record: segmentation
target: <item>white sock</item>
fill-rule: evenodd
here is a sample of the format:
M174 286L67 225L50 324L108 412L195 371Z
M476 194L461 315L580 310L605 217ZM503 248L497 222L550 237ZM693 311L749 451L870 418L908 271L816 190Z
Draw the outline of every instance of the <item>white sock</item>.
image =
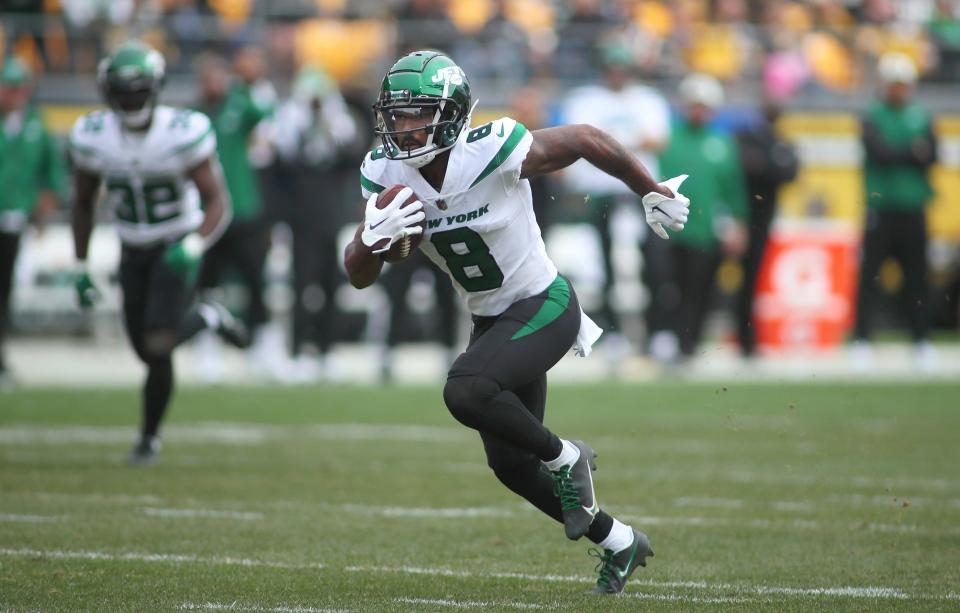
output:
M197 307L197 311L199 315L204 321L208 329L215 329L219 327L220 323L220 319L219 314L213 306L201 302Z
M556 471L565 466L571 466L580 458L580 450L570 442L564 439L560 439L563 447L558 457L549 461L542 461L549 471Z
M634 536L633 529L629 526L622 523L614 517L612 527L607 537L598 544L603 548L615 552L622 551L632 544Z

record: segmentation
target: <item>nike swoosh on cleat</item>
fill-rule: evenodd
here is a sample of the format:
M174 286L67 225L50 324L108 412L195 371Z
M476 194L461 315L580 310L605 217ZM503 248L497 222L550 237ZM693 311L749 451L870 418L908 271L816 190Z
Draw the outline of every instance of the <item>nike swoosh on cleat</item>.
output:
M595 516L596 514L599 510L599 506L597 502L595 501L593 506L589 508L586 507L581 505L584 510L585 511L592 516Z
M631 556L627 563L623 572L615 568L615 571L621 581L625 581L629 570L635 558L639 548L639 542L635 542Z
M501 122L497 137L503 137L504 135L504 127L502 123Z

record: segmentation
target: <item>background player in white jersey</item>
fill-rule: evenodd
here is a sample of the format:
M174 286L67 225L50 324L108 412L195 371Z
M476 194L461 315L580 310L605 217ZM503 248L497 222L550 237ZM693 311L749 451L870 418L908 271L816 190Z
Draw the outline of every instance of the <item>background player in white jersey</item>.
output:
M575 292L547 256L533 212L528 177L553 172L582 158L627 184L636 193L643 194L648 223L664 238L668 237L661 225L682 230L690 203L673 191L682 179L659 186L638 161L606 133L586 125L573 125L528 132L524 126L506 117L471 130L468 126L472 103L468 78L451 59L434 51L418 51L399 59L386 74L374 109L383 146L367 155L361 168L362 193L367 200L365 218L344 256L350 283L359 288L371 285L382 271L382 255L396 239L423 232L422 250L451 277L474 317L469 348L452 364L443 393L447 407L458 421L480 432L490 467L503 484L564 525L568 539L586 537L604 549L595 593L619 593L633 570L653 554L646 536L601 511L592 486L593 450L583 442L563 440L543 425L546 394L546 373L575 343L584 355L601 332L580 310ZM379 193L393 185L407 186L382 208L376 208ZM412 188L420 200L401 209Z
M247 344L245 329L221 306L210 302L193 307L193 289L202 254L216 239L230 218L230 203L221 174L212 127L205 114L156 104L165 77L164 57L144 43L131 40L101 62L98 73L99 86L110 110L95 111L78 119L70 135L69 147L73 165L74 199L72 222L79 270L75 281L81 306L88 309L100 295L85 267L97 198L102 186L123 246L120 267L125 326L135 352L148 368L143 393L141 435L130 456L131 464L151 464L159 450L158 430L173 390L172 350L204 327L216 329L227 341L239 346Z

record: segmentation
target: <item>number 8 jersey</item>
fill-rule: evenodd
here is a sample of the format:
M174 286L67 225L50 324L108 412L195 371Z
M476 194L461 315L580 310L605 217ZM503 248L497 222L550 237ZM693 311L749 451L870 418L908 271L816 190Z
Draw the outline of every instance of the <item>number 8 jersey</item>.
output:
M197 190L187 176L191 170L216 152L216 139L209 119L200 112L157 105L149 129L142 133L123 128L117 116L110 110L95 111L79 118L71 131L69 147L72 162L80 169L102 177L107 200L112 210L120 239L123 243L136 246L147 246L179 237L196 229L202 223L203 215Z
M481 316L498 316L515 302L541 293L555 280L558 271L547 255L534 213L529 181L520 179L521 166L531 146L532 137L523 125L510 118L502 118L471 130L464 130L451 151L441 191L435 190L418 171L400 161L387 159L382 147L368 153L361 167L361 190L364 198L397 184L411 187L425 205L426 225L421 248L432 261L452 277L456 289L464 298L471 313Z

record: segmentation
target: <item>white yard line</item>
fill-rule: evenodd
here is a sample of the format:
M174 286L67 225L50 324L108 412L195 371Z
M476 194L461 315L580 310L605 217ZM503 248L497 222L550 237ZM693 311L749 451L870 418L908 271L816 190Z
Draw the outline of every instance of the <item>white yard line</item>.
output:
M0 514L0 521L9 522L38 523L48 523L61 521L64 516L46 516L26 514Z
M454 427L376 424L358 424L354 423L293 426L281 426L252 424L204 422L195 424L173 424L165 428L165 436L180 443L214 443L236 445L257 445L272 441L299 439L339 441L396 441L403 442L460 443L470 438L469 430ZM23 424L0 427L0 444L43 444L56 445L81 443L96 444L133 443L136 432L134 428L123 426L46 426Z
M184 563L289 569L324 569L366 573L394 573L465 578L504 578L543 582L558 582L591 583L595 579L585 576L542 575L506 572L476 572L451 569L402 566L351 566L338 568L318 563L284 563L232 557L203 557L190 554L157 554L130 552L124 553L0 548L0 556L13 557L45 557L64 560L88 560ZM818 596L856 598L914 600L960 601L960 594L952 593L941 595L905 592L899 588L874 586L796 587L703 582L697 581L659 581L647 579L637 579L630 582L631 585L660 589L676 589L718 591L731 591L738 595Z
M498 609L543 609L547 607L539 604L516 602L518 601L462 601L446 599L434 599L406 597L394 598L395 603L439 606L446 607L469 609L485 609L494 607Z
M177 610L194 611L233 611L275 613L345 613L349 609L312 608L314 607L292 606L280 606L270 607L266 606L242 604L238 602L227 603L217 602L193 603L188 602L180 605Z
M185 509L157 508L147 507L142 509L143 513L149 516L167 518L210 518L225 519L248 520L246 521L263 519L266 514L259 512L214 510L212 509Z
M326 566L318 563L304 564L293 564L232 557L203 557L190 554L162 554L131 552L114 553L110 552L87 551L40 550L24 548L17 549L11 548L0 548L0 556L15 557L44 557L56 559L71 560L129 561L159 563L194 563L210 565L217 565L251 567L262 567L286 569L322 569Z
M633 512L637 507L612 507L612 511L622 520L632 522L639 528L654 526L715 527L744 527L774 530L836 530L855 533L859 532L945 536L960 536L960 526L933 528L921 524L901 522L893 523L828 521L798 517L790 519L707 516L656 516ZM271 509L302 511L326 509L363 516L396 519L467 519L502 518L532 516L537 511L525 505L509 505L493 507L414 507L369 505L349 503L311 503L296 501L274 501L261 505ZM95 503L114 504L151 504L141 510L145 515L161 518L214 518L250 521L262 519L267 515L263 512L242 507L243 501L194 501L201 504L213 503L222 506L236 506L241 508L216 510L205 507L163 507L151 505L182 505L194 502L190 500L165 500L150 496L141 496L98 494L63 494L30 492L24 495L45 500L83 500ZM704 503L715 508L736 509L736 499L715 499L679 498L685 504ZM812 501L779 501L771 504L772 508L800 510L816 503ZM16 515L10 515L8 521L31 521L27 519L18 520Z

